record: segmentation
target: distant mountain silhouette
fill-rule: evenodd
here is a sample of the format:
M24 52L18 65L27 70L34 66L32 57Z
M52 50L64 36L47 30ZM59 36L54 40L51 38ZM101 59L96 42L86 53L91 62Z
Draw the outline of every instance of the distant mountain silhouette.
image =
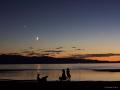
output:
M75 63L108 63L108 61L100 61L96 60L82 59L68 58L55 58L46 56L36 57L37 56L30 57L18 55L7 55L3 54L5 55L0 55L0 64L38 64L36 63L43 64L59 64L57 63L63 64L70 63L68 64L72 63L70 64Z

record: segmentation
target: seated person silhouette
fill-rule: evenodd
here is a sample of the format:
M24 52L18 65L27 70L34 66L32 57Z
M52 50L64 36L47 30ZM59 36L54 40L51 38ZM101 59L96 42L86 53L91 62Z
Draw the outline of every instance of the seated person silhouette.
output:
M40 79L40 76L39 78L40 74L37 74L37 81L41 80Z
M49 76L45 76L41 78L40 81L42 82L46 82L48 77Z
M38 76L41 74L37 74L37 81L40 82L46 82L48 77L49 76L45 76L41 78Z
M70 80L71 80L70 69L68 68L66 69L67 79Z
M60 81L66 80L67 79L64 68L62 71L62 76L60 77L59 78Z

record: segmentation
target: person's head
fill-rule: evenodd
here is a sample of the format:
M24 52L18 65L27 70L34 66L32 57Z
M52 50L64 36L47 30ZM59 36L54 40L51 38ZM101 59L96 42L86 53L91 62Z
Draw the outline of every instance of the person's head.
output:
M65 71L63 68L62 70L63 74Z
M38 77L40 74L37 74Z
M69 71L69 68L67 68L67 71Z

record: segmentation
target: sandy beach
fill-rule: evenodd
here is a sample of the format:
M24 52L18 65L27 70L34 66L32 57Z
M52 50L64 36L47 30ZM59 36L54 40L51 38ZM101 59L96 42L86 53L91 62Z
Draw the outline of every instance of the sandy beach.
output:
M19 88L20 89L25 89L23 88L31 89L35 89L39 88L44 89L53 89L68 88L73 88L71 89L80 88L120 88L120 81L50 81L44 82L40 83L42 82L38 82L35 80L1 80L0 83L0 88L4 88L15 89Z

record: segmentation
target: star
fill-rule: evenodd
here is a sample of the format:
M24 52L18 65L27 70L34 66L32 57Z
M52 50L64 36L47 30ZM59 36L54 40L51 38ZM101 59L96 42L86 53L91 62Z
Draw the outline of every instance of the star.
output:
M36 38L37 42L39 39L38 35Z

